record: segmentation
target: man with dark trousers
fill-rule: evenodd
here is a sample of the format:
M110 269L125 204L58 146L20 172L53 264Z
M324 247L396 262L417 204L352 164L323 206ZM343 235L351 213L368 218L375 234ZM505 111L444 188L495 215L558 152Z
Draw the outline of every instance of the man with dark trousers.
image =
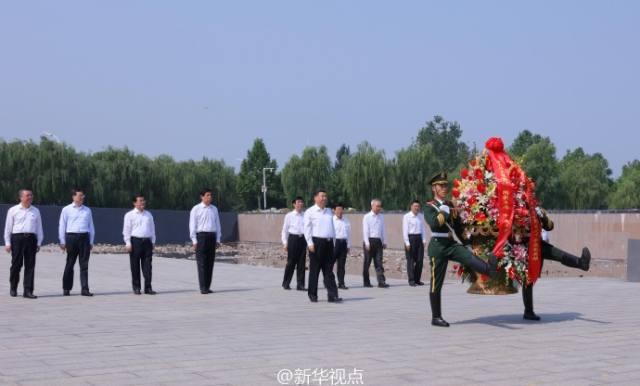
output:
M290 284L293 276L293 272L296 271L297 283L296 289L299 291L305 291L305 278L306 256L307 244L304 235L304 202L303 198L298 196L292 202L294 209L285 216L281 234L281 239L284 249L287 254L287 263L285 267L284 276L282 286L285 290L291 290Z
M63 296L70 296L70 292L73 287L75 261L79 260L81 291L81 296L94 296L89 290L88 279L88 269L90 254L94 241L95 233L91 210L84 205L85 195L83 189L77 188L72 190L72 203L62 209L59 221L59 233L60 249L67 252L67 256L65 268L63 276Z
M371 211L363 217L363 236L364 252L363 277L364 287L372 287L369 277L369 271L372 260L376 271L377 279L379 288L389 288L384 275L383 258L383 250L387 248L386 241L386 234L383 214L381 213L382 209L382 201L374 198L371 202Z
M471 251L461 244L454 236L462 230L462 223L451 201L446 200L448 189L447 172L441 172L434 176L430 181L432 189L434 200L427 203L424 212L425 219L431 230L431 239L428 246L428 252L430 259L431 272L430 299L432 314L431 325L441 327L450 327L448 323L442 318L441 305L441 292L444 281L449 260L453 260L470 268L478 273L487 275L493 278L497 275L497 257L491 254L488 263L474 255Z
M336 238L334 249L334 263L337 262L337 276L339 285L338 286L339 289L348 290L348 288L345 284L345 271L347 255L351 247L351 225L348 219L343 215L344 211L344 203L337 203L334 207L334 213L333 222Z
M38 298L33 294L34 286L34 276L36 260L36 255L43 241L43 232L41 215L38 209L32 205L33 197L33 190L24 188L19 191L19 195L20 203L10 208L7 213L4 234L5 250L11 253L12 257L10 271L10 296L17 297L17 287L19 283L21 269L24 263L24 278L23 285L24 287L23 298L34 299Z
M209 294L214 292L211 289L212 278L215 259L216 249L220 244L222 234L219 213L217 207L212 204L213 198L213 194L211 189L205 187L200 194L201 202L193 207L190 213L189 228L190 236L196 255L199 285L201 294Z
M304 216L304 232L308 247L310 263L308 290L308 295L311 302L317 302L318 298L317 294L318 278L321 270L324 278L324 284L328 294L328 302L336 303L343 301L338 295L338 291L332 269L333 252L335 235L333 224L333 215L331 210L327 206L328 197L326 191L322 190L317 190L314 194L314 199L315 205L306 210Z
M423 268L424 252L424 248L427 242L424 221L424 217L421 211L421 202L415 199L411 204L410 211L404 215L402 225L403 239L405 246L405 252L407 263L407 273L409 285L413 287L425 285L420 280Z
M571 254L556 247L543 239L541 243L541 251L542 263L540 267L542 271L542 266L545 260L552 260L557 261L568 267L580 269L584 271L588 271L590 267L591 254L588 248L583 248L580 257ZM525 284L522 288L522 295L525 310L523 316L524 320L539 321L541 318L534 312L533 299L533 284ZM544 231L549 232L554 229L554 223L548 216L546 210L540 207L536 207L536 212L539 218Z
M124 217L123 234L125 244L130 256L130 265L132 276L132 286L134 294L141 295L140 269L141 270L145 281L144 294L155 295L156 293L151 286L152 276L152 260L153 250L156 239L154 219L150 212L145 210L146 202L144 195L140 194L136 194L133 198L134 209L128 212Z

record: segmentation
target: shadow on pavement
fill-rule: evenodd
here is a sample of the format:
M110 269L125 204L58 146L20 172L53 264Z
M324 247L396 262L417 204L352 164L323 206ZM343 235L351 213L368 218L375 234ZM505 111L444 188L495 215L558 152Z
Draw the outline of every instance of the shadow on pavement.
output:
M492 326L515 330L520 329L527 325L534 325L555 323L573 321L582 321L600 324L610 324L611 322L595 320L593 319L583 318L581 313L571 312L564 313L546 314L547 313L537 314L541 317L541 321L532 321L524 320L520 314L497 315L481 317L469 320L450 323L453 325L476 324L487 324Z

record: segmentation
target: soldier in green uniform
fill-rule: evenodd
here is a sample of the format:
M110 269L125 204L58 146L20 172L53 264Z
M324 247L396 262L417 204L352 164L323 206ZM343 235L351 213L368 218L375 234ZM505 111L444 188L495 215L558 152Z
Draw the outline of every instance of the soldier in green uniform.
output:
M580 257L575 256L552 245L543 238L541 245L541 251L542 263L546 260L552 260L557 261L568 267L581 269L584 271L588 271L590 267L591 254L588 248L584 247ZM536 321L541 320L539 316L535 314L533 304L533 284L529 285L523 285L522 292L523 301L525 309L523 319ZM548 216L546 211L540 207L536 207L536 212L540 220L542 228L548 232L554 230L554 223Z
M474 270L475 272L493 277L497 274L497 258L491 254L488 263L474 255L471 251L458 242L459 238L454 239L454 233L462 232L462 225L456 211L451 202L446 200L448 189L447 172L441 172L434 176L430 181L432 189L434 200L428 202L424 209L426 222L431 228L432 236L428 246L428 255L430 259L431 274L430 293L430 301L432 313L432 326L448 327L450 325L442 318L441 309L441 291L444 281L449 260L453 260Z

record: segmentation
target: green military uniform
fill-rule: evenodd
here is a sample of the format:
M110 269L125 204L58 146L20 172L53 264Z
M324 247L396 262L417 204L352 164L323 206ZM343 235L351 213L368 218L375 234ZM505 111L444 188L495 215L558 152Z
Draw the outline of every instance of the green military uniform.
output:
M496 258L492 255L490 264L477 257L468 249L454 240L451 229L458 233L462 231L462 224L451 202L447 201L441 202L435 199L427 203L424 210L425 219L432 232L432 236L428 246L428 254L430 261L431 272L430 293L430 301L432 312L432 324L439 326L448 326L447 322L442 319L441 310L441 291L444 281L449 260L455 261L470 268L479 273L494 276L496 272ZM430 185L448 184L446 172L442 172L433 177L430 181Z
M566 252L543 240L541 244L541 251L542 263L540 267L541 271L544 260L552 260L557 261L566 266L573 268L579 268L585 271L589 271L591 255L588 248L583 248L582 253L580 257L575 256ZM541 320L535 313L533 307L533 284L529 285L524 285L522 289L522 293L525 310L523 318L527 320ZM542 227L545 231L552 231L554 228L554 224L548 216L546 211L541 208L536 208Z

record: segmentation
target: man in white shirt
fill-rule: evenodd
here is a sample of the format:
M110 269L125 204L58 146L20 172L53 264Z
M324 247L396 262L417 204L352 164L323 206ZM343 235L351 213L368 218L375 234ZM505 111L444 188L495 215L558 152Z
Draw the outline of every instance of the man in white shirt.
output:
M7 213L4 233L5 251L12 253L12 258L10 270L10 294L13 298L17 296L17 287L19 283L21 269L24 263L24 280L23 285L24 287L23 298L34 299L38 298L33 294L34 286L34 275L36 259L36 253L38 252L43 241L42 219L39 211L36 207L32 206L33 197L33 193L31 189L21 189L19 192L20 204L10 208Z
M405 246L405 252L407 263L407 273L409 284L412 287L425 285L420 280L423 268L424 253L424 249L427 242L423 215L421 212L421 202L415 199L411 204L410 211L404 215L402 225L402 233Z
M284 276L282 286L285 290L290 290L290 283L292 279L294 270L296 271L297 281L297 291L305 291L305 276L306 254L307 244L304 235L304 201L302 197L296 197L292 202L294 209L285 216L281 234L281 238L285 252L287 253L287 263L285 267Z
M381 213L382 209L382 204L380 199L373 199L371 202L371 211L363 217L363 233L364 255L363 275L364 287L372 287L369 277L369 268L373 259L379 288L389 288L384 275L383 260L383 249L387 248L386 241L386 237L383 214Z
M348 288L345 284L345 271L347 255L351 246L351 226L349 220L343 216L344 210L344 203L337 203L334 207L334 212L333 223L336 236L334 251L334 263L337 262L337 266L338 288L340 289L347 290Z
M81 296L94 296L89 290L88 279L88 267L91 250L94 242L95 232L91 209L83 205L85 198L85 194L83 189L75 188L72 192L72 203L62 209L59 221L59 234L60 248L68 253L63 278L63 296L70 296L70 291L73 287L75 262L79 259L81 290Z
M156 293L152 288L151 284L152 274L152 260L153 250L156 239L154 219L150 212L145 210L146 202L144 195L138 194L133 197L134 209L124 215L123 235L126 246L130 256L130 264L132 276L132 286L134 294L141 295L141 289L140 274L141 268L145 283L144 290L145 294L155 295Z
M220 245L221 235L222 235L219 212L216 206L212 204L213 198L213 194L211 189L205 187L200 194L201 202L193 207L190 213L189 228L190 236L196 255L199 285L201 294L209 294L214 292L211 289L212 277L215 260L216 248Z
M327 193L323 190L319 190L314 193L314 199L315 205L306 210L304 216L304 232L308 247L310 263L309 272L308 295L311 302L318 302L317 290L318 278L321 270L323 274L324 284L328 294L328 302L333 302L335 303L343 301L338 296L338 291L332 269L333 252L335 235L333 224L333 215L331 210L326 206L328 200Z

